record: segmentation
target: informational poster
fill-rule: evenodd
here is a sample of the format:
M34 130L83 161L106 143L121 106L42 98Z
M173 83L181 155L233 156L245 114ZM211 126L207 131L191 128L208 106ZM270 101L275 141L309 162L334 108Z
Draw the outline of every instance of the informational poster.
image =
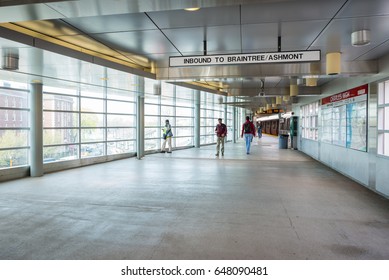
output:
M367 102L368 86L367 84L321 99L322 125L322 141L328 143L362 151L367 151Z

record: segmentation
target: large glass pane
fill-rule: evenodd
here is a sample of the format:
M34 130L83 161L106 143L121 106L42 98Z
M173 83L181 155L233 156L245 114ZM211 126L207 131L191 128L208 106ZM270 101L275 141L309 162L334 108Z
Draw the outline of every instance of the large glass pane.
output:
M3 130L1 131L0 132L0 149L5 148L11 148L24 147L28 146L28 144L29 130Z
M162 86L161 95L161 104L168 105L174 105L174 85L165 83L162 83L161 86Z
M195 119L191 118L178 118L177 116L176 121L176 125L179 126L193 126L193 120Z
M93 142L104 141L104 129L81 129L81 142Z
M0 127L3 128L11 127L14 128L24 128L29 127L29 112L25 110L16 110L8 109L6 110L0 109Z
M120 100L125 101L129 101L134 102L136 94L135 93L131 91L127 91L112 89L109 88L107 94L107 99Z
M79 136L78 134L79 130L77 129L44 129L43 132L43 144L46 145L56 145L60 144L77 143L79 142Z
M130 127L135 126L135 116L131 115L107 115L107 126L110 127Z
M43 150L44 163L47 163L57 161L69 160L78 159L79 157L78 153L79 149L78 150L78 145L64 145L62 146L44 147Z
M169 105L173 106L174 104L174 99L170 97L166 97L162 96L161 99L161 104L164 105Z
M158 139L153 139L147 140L146 138L145 143L145 151L155 150L160 149L160 140Z
M104 125L104 115L102 114L95 114L81 113L81 126L84 127L103 127Z
M157 105L145 104L145 115L159 115L159 106Z
M193 143L193 138L191 137L180 137L175 139L176 141L176 147L184 147L191 146L195 145Z
M8 150L1 150L0 153L0 168L7 168L20 166L24 166L28 164L28 159L29 149L12 149Z
M43 110L68 111L78 111L78 97L50 94L45 93L43 96Z
M389 156L389 133L384 133L384 155Z
M109 128L107 131L107 139L108 141L113 140L130 140L135 138L136 130L132 128Z
M116 142L108 142L107 145L107 154L110 155L134 152L135 150L135 141L120 141Z
M383 103L381 104L389 104L389 81L386 81L385 84L385 88L383 92L382 90L383 98L381 99Z
M157 81L152 79L146 78L144 78L144 92L148 94L153 94L154 89L154 85L160 83Z
M107 112L110 113L115 113L130 114L134 114L135 109L134 108L135 104L133 103L124 102L118 101L112 101L108 100L107 103Z
M77 127L78 125L78 114L76 113L60 112L53 112L49 111L51 112L43 112L43 127L47 128L54 127Z
M194 90L189 88L178 86L176 86L176 90L177 92L176 97L180 99L185 99L192 100L193 98Z
M377 153L381 155L384 155L384 151L386 151L384 149L385 135L384 133L379 133L378 136L378 140Z
M211 127L216 126L216 124L217 124L213 118L211 119L207 119L206 122L206 126L213 126Z
M160 117L149 116L145 116L145 126L147 127L156 126L160 126Z
M82 98L81 99L81 111L84 112L104 112L104 100L100 99Z
M385 107L384 120L384 128L385 130L389 130L389 106L387 106ZM389 96L389 93L388 94Z
M81 145L81 158L85 158L89 157L100 156L104 155L104 144L102 143L97 143L93 144L85 144Z
M145 138L147 139L151 138L155 138L159 137L160 129L161 128L145 128Z
M0 91L0 107L19 108L29 109L29 105L28 92L26 91L22 91L11 89L7 89L1 88Z
M170 106L161 106L161 115L166 116L172 116L176 115L174 113L174 107Z
M380 130L384 130L384 126L385 112L385 108L379 108L378 111L378 129Z
M176 107L176 116L193 116L193 110L192 108Z
M85 86L83 85L81 89L81 96L89 97L104 98L104 87L89 86Z
M55 93L65 95L78 95L78 89L74 86L77 84L73 83L68 85L67 85L62 88L54 87L53 86L43 85L43 91L45 95L51 93Z
M191 136L192 134L192 130L193 132L192 128L188 127L181 127L176 129L176 135L177 137L182 136Z

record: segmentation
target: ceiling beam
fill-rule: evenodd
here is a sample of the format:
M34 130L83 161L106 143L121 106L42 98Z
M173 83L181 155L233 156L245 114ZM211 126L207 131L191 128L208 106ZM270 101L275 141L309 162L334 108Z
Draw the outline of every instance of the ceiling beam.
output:
M158 79L162 80L197 79L227 78L240 77L272 77L279 76L283 77L317 75L323 77L330 77L326 75L326 63L319 63L317 67L312 67L312 63L280 63L278 64L267 64L245 65L221 66L208 66L186 67L175 67L157 68L156 74ZM342 62L341 69L341 73L337 76L342 77L360 75L372 75L378 73L378 60L370 60L368 61L362 61Z

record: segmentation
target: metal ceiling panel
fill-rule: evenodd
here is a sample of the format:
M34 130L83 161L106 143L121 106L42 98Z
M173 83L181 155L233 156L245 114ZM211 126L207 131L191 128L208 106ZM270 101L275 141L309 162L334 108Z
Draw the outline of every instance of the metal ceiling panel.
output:
M322 31L329 21L324 20L310 20L312 21L281 22L281 47L282 51L307 50L312 43L315 39Z
M40 20L58 18L63 17L63 15L52 9L44 4L33 4L29 5L15 6L4 7L0 7L0 23L8 22L12 22L32 20Z
M389 46L389 37L388 40L382 44L372 49L369 49L369 51L365 53L358 57L358 60L370 60L375 59L378 57L383 57L383 56L388 54Z
M86 33L99 33L122 32L128 31L147 30L153 30L157 29L150 19L143 13L139 13L135 14L122 14L118 15L100 16L88 17L65 19L64 21L73 26L81 30Z
M28 4L37 3L45 3L62 1L66 1L67 0L0 0L0 7L3 6L12 6ZM67 1L72 1L73 0L69 0Z
M278 24L274 23L267 23L263 24L254 24L242 25L242 47L244 53L249 52L258 52L273 51L277 51L278 37Z
M27 28L27 29L36 31L40 33L55 37L74 35L78 35L83 33L65 22L61 20L53 19L55 20L28 21L16 22L17 26L21 26Z
M295 1L279 1L259 4L245 5L242 6L242 24L251 24L271 22L300 21L318 20L325 19L329 20L333 17L346 0L328 0L324 1L320 0L297 0Z
M385 0L353 0L348 2L335 18L339 18L358 17L365 16L372 16L389 15L389 1Z
M376 59L380 57L380 53L375 53L375 48L386 41L389 37L389 20L389 16L381 16L377 17L371 17L339 19L332 21L321 35L317 39L312 46L313 49L318 48L322 49L323 53L335 51L342 51L342 59L347 60L353 60L358 59L363 55L369 52L371 52L369 56L373 59ZM359 47L353 47L351 44L351 33L357 30L361 26L365 26L362 28L371 29L371 41L370 45Z
M145 31L122 32L116 33L95 34L92 36L99 41L121 51L138 54L155 54L168 53L177 51L174 47L159 30L147 30Z
M192 27L204 26L202 27L225 25L240 25L240 17L239 6L228 6L226 7L222 7L202 9L194 12L191 12L183 10L176 10L160 12L155 12L147 13L150 17L156 24L159 28L164 29Z
M223 53L240 52L241 46L240 41L235 38L240 38L240 27L237 25L206 27L195 28L191 28L169 29L163 30L163 32L180 52L191 53L199 52L203 53L204 47L203 41L207 40L207 50L208 54L218 51Z

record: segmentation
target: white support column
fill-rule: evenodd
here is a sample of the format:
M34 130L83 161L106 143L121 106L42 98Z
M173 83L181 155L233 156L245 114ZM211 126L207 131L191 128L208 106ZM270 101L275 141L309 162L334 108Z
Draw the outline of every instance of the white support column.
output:
M136 114L137 120L137 131L136 146L137 158L140 159L144 156L144 123L145 125L144 116L144 78L142 77L138 77L137 100L136 106L137 106Z
M227 108L228 110L227 106L226 101L227 103L227 97L223 97L223 102L225 103L224 106L224 112L223 123L226 124L227 128L227 132L228 130L228 128L231 124L228 123L228 119ZM230 137L227 133L227 137L226 140L231 137L231 135Z
M238 131L237 133L237 110L236 106L234 106L233 111L233 129L232 127L233 131L233 143L236 143L237 135ZM236 97L234 97L233 100L234 104L236 101Z
M30 137L30 177L38 177L43 176L43 86L41 81L33 81L30 85L30 98L31 102L30 119L31 126Z
M194 103L195 101L194 114L194 138L195 146L196 148L200 148L200 109L201 99L201 95L199 90L194 90Z

